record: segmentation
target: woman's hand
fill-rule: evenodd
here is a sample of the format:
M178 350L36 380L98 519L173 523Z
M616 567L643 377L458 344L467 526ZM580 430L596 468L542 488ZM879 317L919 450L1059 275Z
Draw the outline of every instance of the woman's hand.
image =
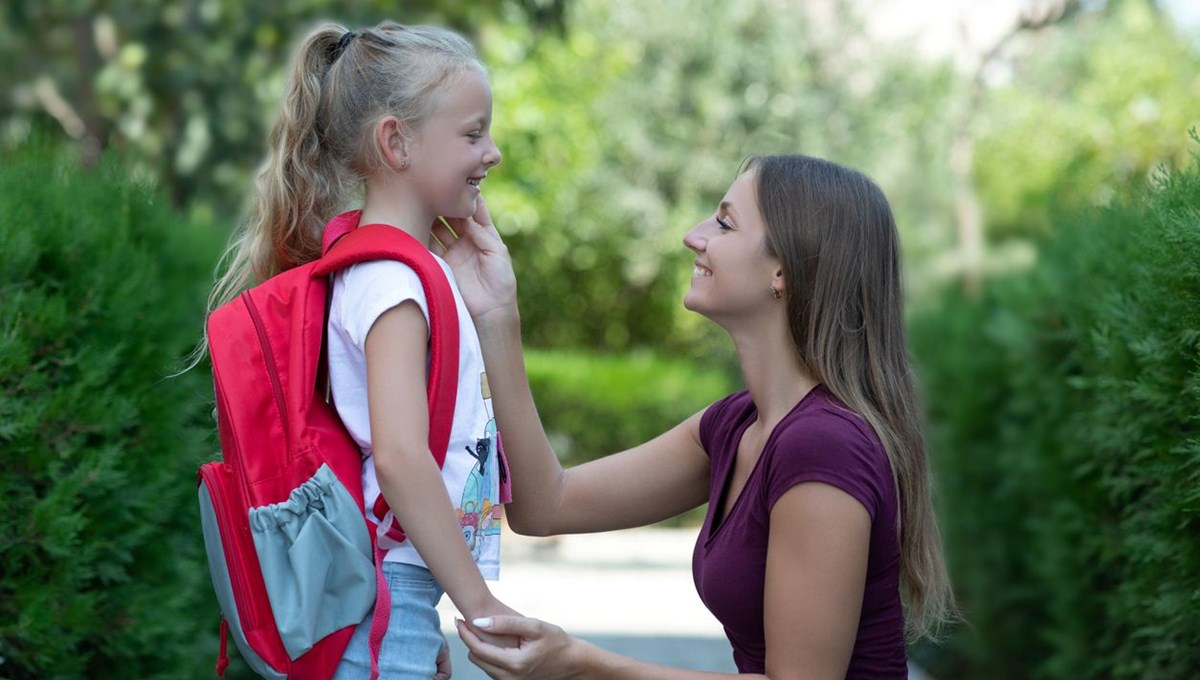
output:
M479 196L475 213L470 218L447 218L448 226L440 220L435 221L432 230L435 240L430 248L450 265L462 296L472 319L500 310L516 312L516 280L508 250L494 226L483 197Z
M495 680L553 680L570 677L579 670L579 642L569 636L559 627L536 619L517 616L497 616L474 620L472 626L461 620L455 622L460 637L469 650L469 659ZM477 633L481 630L491 634L516 637L519 641L515 648L503 648L484 642Z
M490 598L490 602L469 616L474 620L490 620L496 617L521 618L522 615L493 596ZM503 634L480 628L473 631L480 641L491 646L501 648L513 648L519 645L520 639L513 635Z

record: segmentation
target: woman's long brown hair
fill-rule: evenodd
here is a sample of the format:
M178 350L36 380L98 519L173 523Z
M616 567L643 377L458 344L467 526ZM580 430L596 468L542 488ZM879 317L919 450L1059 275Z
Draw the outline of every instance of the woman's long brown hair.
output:
M890 205L880 188L864 174L825 160L796 155L755 157L748 160L743 170L755 174L759 207L767 225L766 248L779 259L784 276L790 330L804 368L834 396L872 425L887 451L899 497L902 591L909 637L936 636L941 624L955 617L954 599L943 557L939 531L932 503L932 484L923 431L923 415L908 357L903 314L899 238Z

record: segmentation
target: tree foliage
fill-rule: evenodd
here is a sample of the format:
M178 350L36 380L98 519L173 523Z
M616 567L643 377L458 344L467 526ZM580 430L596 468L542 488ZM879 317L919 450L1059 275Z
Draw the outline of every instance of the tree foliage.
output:
M989 237L994 242L1048 231L1054 205L1108 205L1130 188L1144 185L1159 165L1180 169L1187 164L1186 130L1200 124L1200 109L1195 102L1200 89L1200 52L1147 0L1125 0L1102 12L1087 12L1045 31L1025 36L1013 55L1011 71L997 75L1003 82L989 89L976 124L980 138L976 156L976 178L985 206Z
M946 236L946 134L940 126L953 80L947 69L920 67L904 56L864 41L853 13L817 16L799 4L702 2L614 3L582 0L570 7L567 35L534 40L518 25L484 36L496 94L496 135L507 156L488 184L492 210L517 260L528 340L534 345L620 348L647 345L697 352L697 343L713 336L708 325L682 313L680 302L693 259L680 242L685 231L715 208L743 159L752 154L801 153L824 156L856 166L875 176L894 200L913 252L929 254Z
M262 142L282 89L286 65L297 42L307 30L327 19L352 28L391 19L403 22L448 24L470 35L478 27L510 14L543 29L562 25L563 0L417 0L398 4L381 0L258 2L219 0L163 2L143 0L20 0L6 4L0 27L0 80L13 87L13 98L0 106L8 147L21 140L36 122L52 122L82 145L85 158L94 159L104 148L115 147L140 160L141 172L162 184L176 205L225 216L236 213L245 200L250 174L265 154Z

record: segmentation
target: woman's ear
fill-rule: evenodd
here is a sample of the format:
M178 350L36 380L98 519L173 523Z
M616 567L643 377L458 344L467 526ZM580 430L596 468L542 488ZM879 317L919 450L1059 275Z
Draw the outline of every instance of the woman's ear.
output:
M780 291L780 293L786 290L786 284L781 267L776 267L771 283L771 289L774 291Z
M406 169L410 163L408 152L409 139L407 128L404 123L394 116L385 116L375 125L375 140L382 158L389 167L398 171Z

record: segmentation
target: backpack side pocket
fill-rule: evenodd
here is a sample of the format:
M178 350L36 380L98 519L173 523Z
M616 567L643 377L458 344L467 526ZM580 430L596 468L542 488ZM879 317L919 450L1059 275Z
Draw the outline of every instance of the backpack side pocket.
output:
M293 490L285 502L249 509L249 523L275 621L285 648L293 660L304 654L320 639L340 629L360 624L375 603L376 592L373 553L364 518L356 502L327 464L323 464L311 478Z

